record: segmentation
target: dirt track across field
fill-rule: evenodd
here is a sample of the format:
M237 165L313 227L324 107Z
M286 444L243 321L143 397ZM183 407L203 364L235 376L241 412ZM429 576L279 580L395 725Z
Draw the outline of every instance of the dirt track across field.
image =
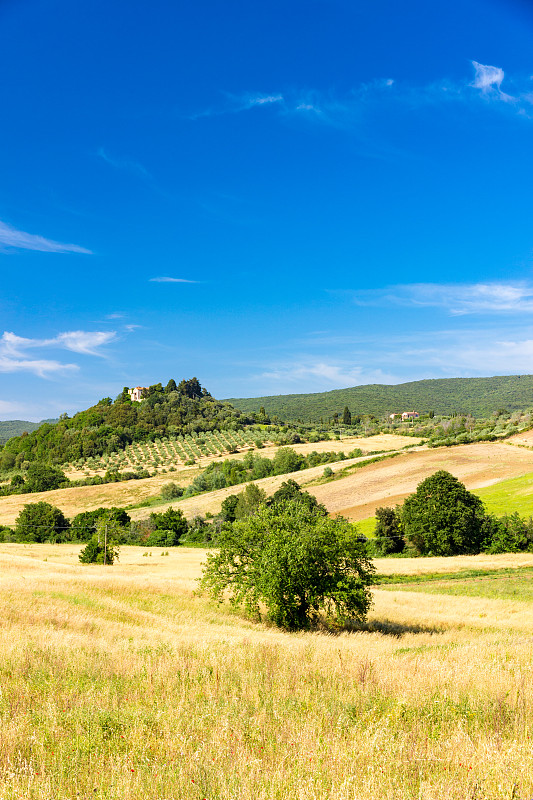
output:
M472 444L446 448L420 450L400 455L393 459L370 465L350 476L324 485L315 487L311 490L320 502L325 504L330 513L340 514L352 520L361 520L373 515L377 506L394 505L403 501L407 495L413 492L421 481L438 470L447 470L464 482L468 489L472 490L533 471L533 451L498 442Z

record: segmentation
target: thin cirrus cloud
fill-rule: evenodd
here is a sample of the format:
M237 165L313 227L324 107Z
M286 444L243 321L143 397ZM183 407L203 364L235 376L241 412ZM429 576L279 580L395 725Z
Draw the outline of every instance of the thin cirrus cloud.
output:
M377 290L360 291L352 293L355 303L362 306L385 306L436 307L441 308L452 315L482 314L529 313L533 312L533 286L523 283L488 282L472 284L436 284L424 283L392 286Z
M475 70L475 76L471 86L485 92L494 89L499 90L504 77L504 72L501 68L489 65L484 65L476 61L472 61L472 64Z
M189 116L193 120L208 117L229 114L237 114L255 109L273 109L280 116L294 115L317 121L324 125L352 130L358 124L363 113L372 109L388 105L420 106L451 102L471 104L482 102L486 105L512 106L513 112L529 118L533 107L533 94L528 76L511 80L515 92L509 93L501 90L506 74L501 67L485 64L472 60L471 64L474 71L474 77L469 76L459 81L453 81L443 78L430 84L416 86L398 82L391 78L378 79L356 85L343 95L315 90L264 93L258 92L245 92L238 95L226 94L226 101L217 108L211 108Z
M163 283L174 283L191 284L200 283L197 281L182 278L178 278L166 276L160 277L154 277L149 279L150 282Z
M102 159L104 162L118 170L122 170L133 173L146 178L152 178L151 174L142 164L137 161L125 158L116 157L111 155L101 147L100 147L97 152L98 157Z
M299 385L309 385L317 388L346 387L364 383L381 383L394 382L395 378L382 370L364 366L360 364L334 363L324 360L317 361L306 358L299 362L289 364L277 365L257 375L255 379L281 386L293 383Z
M79 370L79 365L71 363L66 363L53 359L36 359L28 357L27 350L40 349L62 349L79 354L103 357L104 354L100 352L100 348L116 339L116 332L86 331L69 331L60 333L55 337L47 339L35 339L18 336L12 332L5 331L0 339L0 372L6 373L27 372L43 377L55 374Z
M59 242L45 238L39 235L31 234L18 230L7 224L0 221L0 245L8 248L23 249L35 251L55 253L69 253L92 254L92 251L74 244L68 244Z

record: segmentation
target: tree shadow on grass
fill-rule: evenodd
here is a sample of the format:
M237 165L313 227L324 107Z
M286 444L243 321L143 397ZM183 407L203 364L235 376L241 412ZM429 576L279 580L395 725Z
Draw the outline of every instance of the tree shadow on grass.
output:
M334 630L328 629L329 634L337 634L350 632L354 633L358 632L365 633L377 633L396 638L400 638L406 634L442 634L448 629L445 625L427 625L412 623L395 622L385 619L377 619L366 622L355 622L349 623Z

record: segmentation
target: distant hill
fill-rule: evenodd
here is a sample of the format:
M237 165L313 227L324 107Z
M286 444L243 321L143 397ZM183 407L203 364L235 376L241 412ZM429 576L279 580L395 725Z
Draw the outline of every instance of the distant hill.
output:
M395 385L374 384L310 394L294 394L248 398L232 398L227 401L245 413L257 412L262 405L268 415L291 421L300 420L307 423L319 423L322 417L325 421L337 413L342 416L343 408L347 405L352 414L372 414L378 416L409 410L416 410L423 414L432 411L437 415L464 414L469 413L477 417L489 416L492 412L504 408L510 411L533 407L533 375L476 378L431 379Z
M32 432L44 424L53 424L58 421L55 419L47 419L36 423L28 421L18 420L0 421L0 445L5 443L9 438L20 435L25 432Z
M132 402L127 386L114 402L109 397L99 401L96 405L71 417L64 415L54 424L35 425L35 429L26 435L10 438L4 447L0 456L0 469L3 463L10 467L12 462L29 461L62 464L120 451L133 442L153 441L162 437L183 435L215 430L238 430L253 421L240 411L225 403L216 400L200 384L196 378L181 381L179 385L172 379L164 389L161 383L146 388L142 402Z

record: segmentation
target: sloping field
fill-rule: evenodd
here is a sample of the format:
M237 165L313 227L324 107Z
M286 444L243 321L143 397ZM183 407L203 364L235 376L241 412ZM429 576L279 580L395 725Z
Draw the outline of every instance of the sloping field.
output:
M285 481L292 478L309 491L333 514L341 514L355 521L371 517L378 506L399 504L425 478L440 469L448 470L473 490L533 472L533 450L498 442L470 444L448 448L429 449L421 447L360 468L352 474L320 485L315 484L323 475L324 465L289 474L261 479L254 482L270 495ZM163 483L173 480L185 486L197 470L186 473L179 472L155 478L98 486L59 490L29 495L17 495L0 499L0 524L13 524L19 512L26 503L44 500L60 507L67 516L104 505L128 506L157 495ZM182 509L188 518L208 512L217 513L226 497L242 490L243 486L239 485L157 506L159 512L171 505ZM335 472L364 462L366 457L328 464ZM148 508L139 508L130 512L133 519L143 519L150 513ZM520 511L524 514L533 514L533 501L530 506ZM523 499L527 506L529 494Z
M533 471L533 451L495 442L434 449L419 448L358 469L354 474L320 485L313 485L315 481L323 475L323 466L301 471L288 475L265 478L254 482L271 495L285 480L292 478L324 504L330 513L342 515L354 521L362 520L372 516L378 506L399 504L422 480L440 469L448 470L462 481L470 489L476 489ZM217 513L224 498L242 490L242 485L228 488L186 499L174 504L180 507L188 518L208 512ZM353 459L330 465L335 472L351 464L361 463L364 459ZM132 512L132 518L142 518L147 513L140 509Z
M59 507L68 518L80 512L94 509L103 506L112 506L123 507L137 504L147 499L158 495L163 484L171 481L183 486L188 485L199 470L190 468L169 475L102 485L61 489L38 493L8 496L0 499L0 524L12 525L25 504L45 501ZM158 505L156 511L162 511L171 506L181 508L188 518L208 512L217 513L220 509L222 501L229 495L242 491L244 485L236 485L208 493ZM292 478L302 484L320 478L324 471L324 464L319 466L287 474L253 481L270 495L285 481ZM333 471L355 464L364 462L370 457L360 457L327 464ZM129 512L132 519L145 519L151 511L145 507L136 509Z
M533 795L533 753L529 736L533 725L533 684L531 664L533 602L377 589L368 625L355 632L290 634L250 621L193 593L205 551L175 548L165 558L158 549L123 547L119 564L107 568L77 563L78 548L71 545L0 545L0 663L2 746L0 750L0 800L50 800L97 797L113 800L203 800L439 800L529 800ZM464 568L467 559L419 559L422 569L430 560L432 569ZM380 573L391 563L397 572L416 568L411 560L392 559L376 562ZM469 557L468 567L492 568L490 557ZM497 557L498 565L519 566L525 556Z
M198 467L179 466L175 472L158 475L157 477L92 486L76 487L23 495L16 495L0 498L0 524L12 525L25 504L45 501L57 506L69 517L83 511L88 511L103 506L123 507L137 504L158 494L165 483L174 482L181 486L187 486L200 471ZM420 440L415 438L385 434L366 438L348 437L340 441L332 441L292 445L293 449L305 455L315 450L319 452L346 452L359 447L364 453L378 450L393 450L417 444ZM227 495L240 491L240 487L232 487L209 495L181 501L179 506L190 516L208 511L218 512L222 501ZM324 465L294 474L309 481L323 474ZM241 460L246 456L245 451L233 454L208 458L202 463L202 467L214 461L222 461L227 458ZM276 488L290 476L282 476L280 480L273 478L257 482L269 491L272 486ZM256 452L262 457L273 458L279 446L268 446ZM131 513L133 518L140 519L147 517L149 512L144 508ZM355 463L356 459L338 462L343 466ZM171 505L177 506L175 500ZM157 510L165 509L168 505Z
M103 459L94 459L93 467L88 469L71 465L64 466L63 470L69 479L76 480L89 475L103 475L109 468L125 471L142 467L151 470L157 469L161 475L163 469L172 466L173 472L168 474L170 480L174 471L180 472L187 468L184 463L192 457L200 467L205 467L212 462L227 458L234 459L242 459L248 451L257 449L257 453L263 457L273 458L280 445L267 442L261 449L255 447L252 434L242 435L224 433L223 439L221 434L210 434L211 442L215 441L219 452L208 454L205 445L203 454L197 444L188 444L187 452L181 450L181 459L176 453L176 440L162 439L155 443L148 443L130 446L123 452L115 453L106 458L108 463L104 463ZM364 453L385 450L393 450L416 445L422 440L417 437L389 434L379 434L368 437L345 436L340 439L290 445L297 452L306 455L312 452L348 452L359 447ZM154 451L158 457L159 463L155 466ZM192 443L198 441L192 437L186 437ZM232 446L236 448L234 453L228 449ZM130 454L135 452L135 458ZM207 433L204 440L208 440Z
M533 471L533 451L511 446L505 443L493 442L472 444L447 448L430 449L402 454L393 459L371 465L345 478L310 489L320 502L324 503L331 513L341 514L352 520L361 520L373 515L377 506L394 505L403 501L407 495L413 492L421 481L436 471L442 469L448 470L463 482L471 490L490 485L499 481Z

